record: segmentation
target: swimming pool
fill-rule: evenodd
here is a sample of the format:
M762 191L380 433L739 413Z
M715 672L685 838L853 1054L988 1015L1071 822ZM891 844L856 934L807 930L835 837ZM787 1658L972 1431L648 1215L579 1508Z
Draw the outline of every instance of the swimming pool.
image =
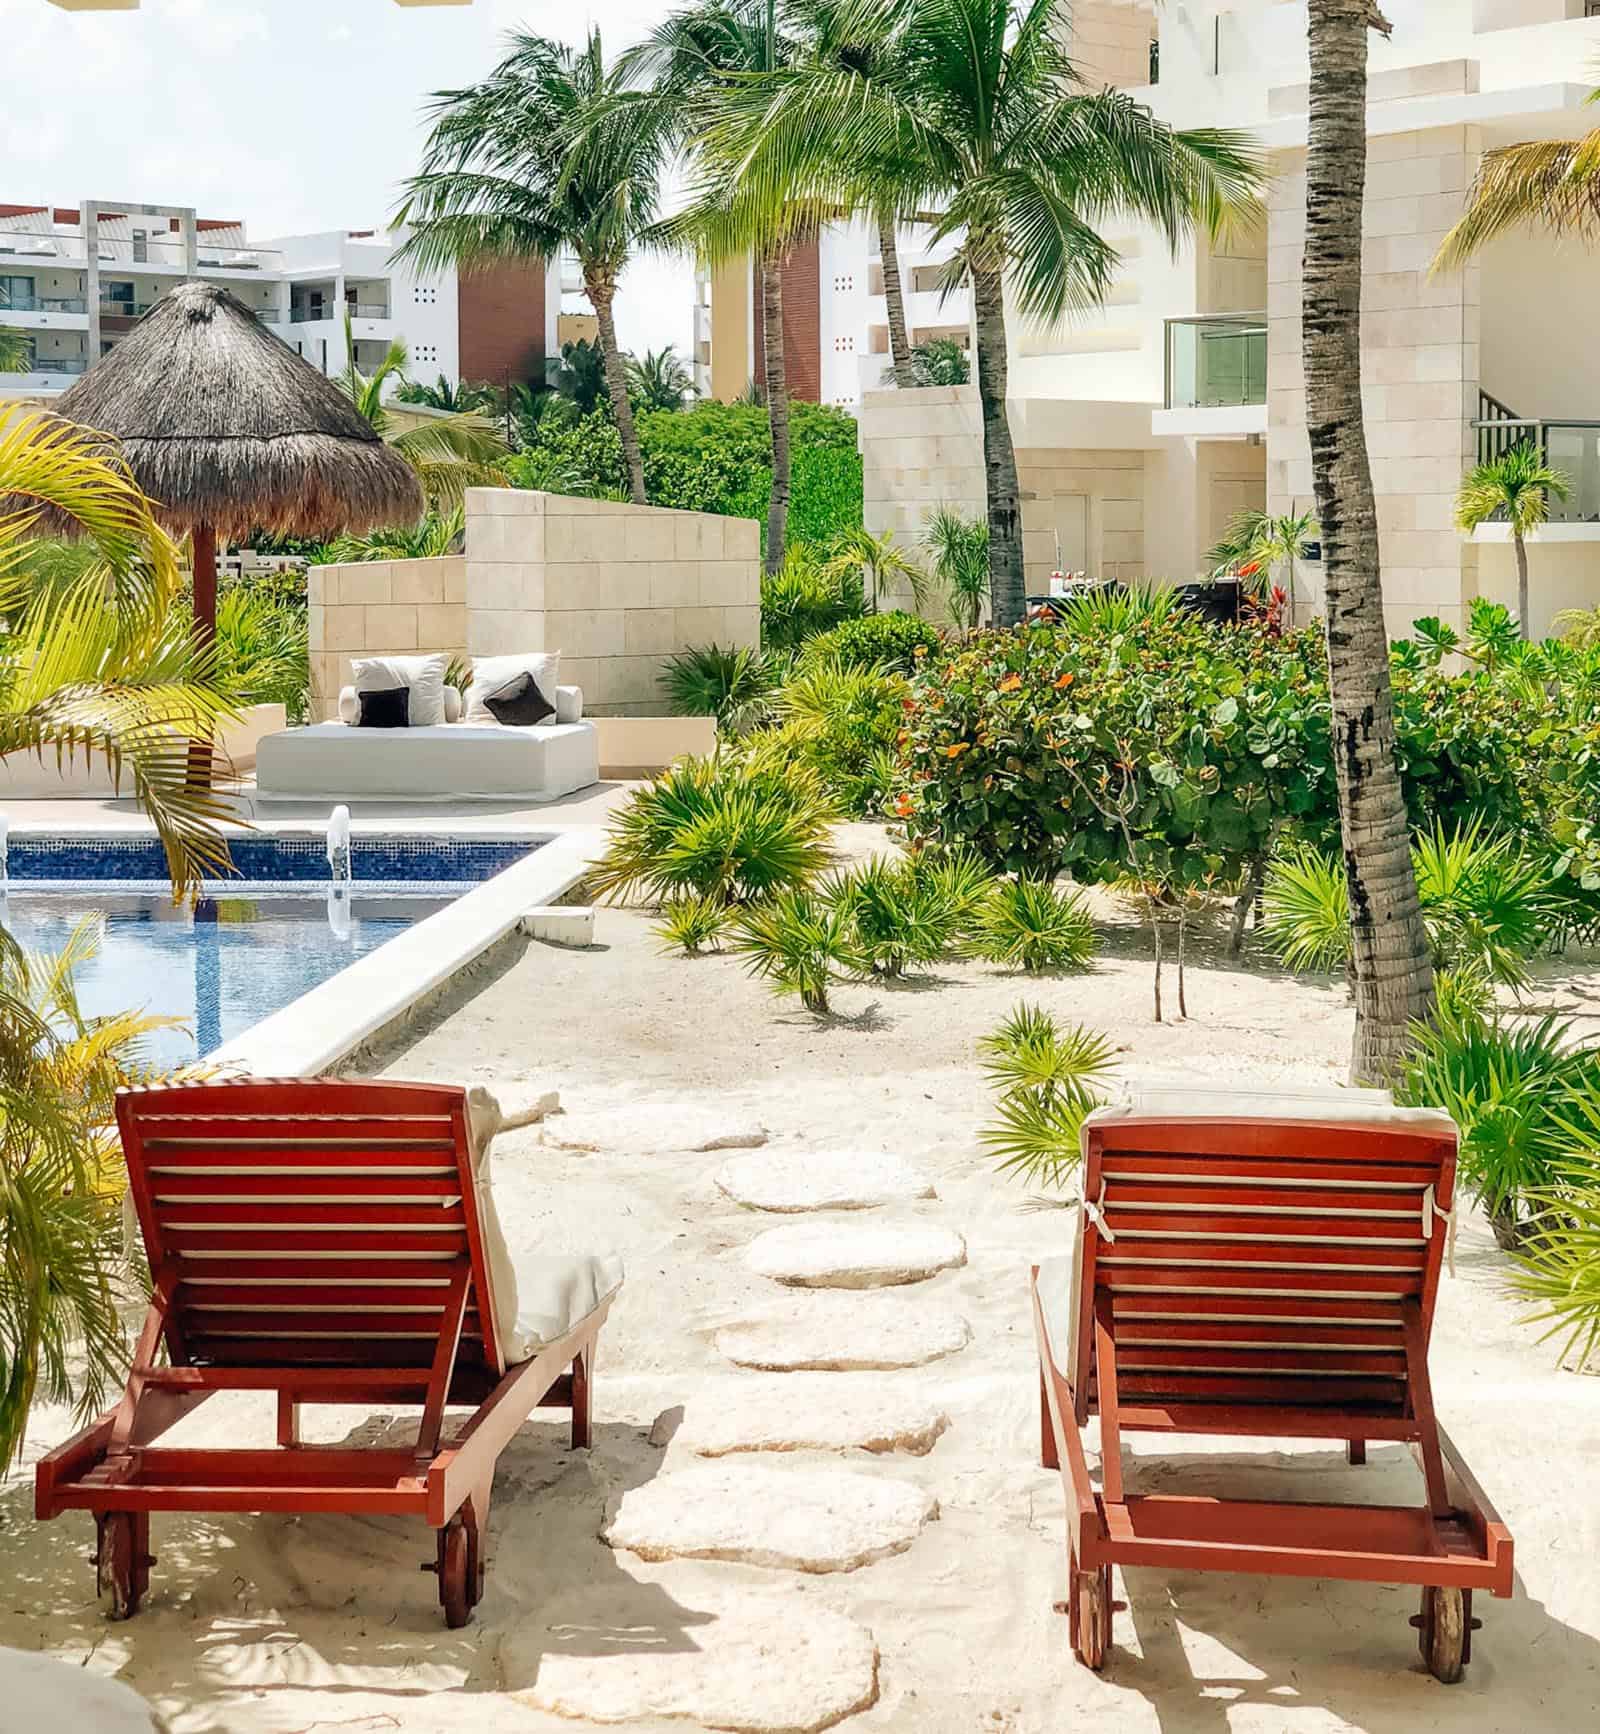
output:
M76 973L82 1009L91 1016L136 1008L184 1020L184 1026L151 1036L146 1051L158 1064L177 1064L210 1054L404 931L534 851L538 840L468 841L446 838L354 838L349 892L333 890L323 838L250 836L229 843L238 877L208 882L193 908L173 906L164 876L164 857L155 838L10 839L3 924L29 948L58 951L85 915L97 925L101 947Z

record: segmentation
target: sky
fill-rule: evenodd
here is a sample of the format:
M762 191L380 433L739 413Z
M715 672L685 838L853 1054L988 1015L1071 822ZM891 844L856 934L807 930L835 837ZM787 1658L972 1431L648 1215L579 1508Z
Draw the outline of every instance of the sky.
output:
M0 115L0 203L78 204L86 198L194 206L202 216L243 220L253 238L380 225L394 212L399 184L415 168L429 93L475 81L489 71L507 32L517 27L578 41L598 25L610 54L636 40L668 10L669 0L589 0L587 5L546 0L481 0L440 7L402 7L393 0L143 0L136 11L72 13L41 0L0 0L0 31L10 72ZM629 268L616 304L619 340L635 352L672 343L686 360L691 346L693 270L687 261L644 259Z

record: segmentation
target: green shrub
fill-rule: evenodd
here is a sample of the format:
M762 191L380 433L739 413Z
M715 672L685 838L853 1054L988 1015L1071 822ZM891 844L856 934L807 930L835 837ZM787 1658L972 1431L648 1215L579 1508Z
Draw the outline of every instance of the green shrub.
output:
M995 882L978 911L970 948L976 957L1031 973L1084 967L1096 951L1097 941L1090 915L1081 895L1069 889L1058 890L1045 880L1023 877Z
M966 914L958 898L917 858L892 859L879 856L837 878L827 890L828 898L847 915L853 953L880 977L900 979L908 966L933 963L952 953L963 934Z
M777 994L798 994L805 1008L821 1016L830 1013L829 986L836 980L860 973L862 967L853 947L850 917L835 899L808 889L790 889L745 910L737 920L732 949L745 960L749 972L768 980Z
M1502 1246L1517 1246L1530 1202L1555 1184L1563 1157L1580 1137L1571 1126L1581 1100L1600 1101L1600 1050L1572 1048L1570 1027L1549 1016L1535 1023L1506 1022L1470 1010L1441 1008L1431 1025L1417 1027L1414 1044L1393 1093L1402 1104L1442 1108L1454 1118L1461 1132L1458 1162L1461 1180L1484 1208Z
M937 653L944 644L940 633L931 623L904 611L894 610L852 618L808 639L802 647L801 664L831 662L841 667L862 668L881 666L909 676L917 671L922 657Z
M281 600L270 591L236 585L219 596L216 619L216 649L219 687L240 704L284 704L291 725L305 721L309 689L308 617L305 609Z
M828 827L836 811L815 775L803 766L772 759L756 762L722 754L680 761L655 781L633 792L611 823L608 846L587 877L599 895L616 898L641 892L661 903L688 896L716 899L726 905L752 901L810 880L827 860Z
M670 658L660 678L674 716L715 716L720 729L733 732L751 719L776 685L778 670L757 651L745 646L724 648L712 645L691 648Z
M1048 879L1064 868L1083 881L1110 881L1131 870L1144 882L1179 888L1235 880L1286 826L1325 836L1334 797L1322 644L1312 631L1277 640L1258 632L1211 627L1189 614L1143 614L1119 631L1076 632L1049 623L980 635L948 653L928 657L909 700L896 807L913 841L969 842L1000 870Z
M859 575L829 570L807 546L791 546L779 571L761 578L761 641L766 650L799 649L807 640L863 613L865 603Z
M772 697L772 708L779 725L756 749L779 759L790 757L812 769L844 812L857 816L882 815L895 773L894 754L908 689L902 678L877 668L855 668L803 661Z
M977 627L989 595L989 532L986 520L970 520L942 505L930 514L924 525L923 542L932 565L933 575L944 590L949 611L958 626L969 631Z
M730 916L729 906L717 897L686 895L672 898L662 906L662 919L652 929L665 943L667 949L696 956L708 947L715 948L728 927Z
M1078 1025L1064 1031L1044 1009L1021 1004L997 1029L979 1042L986 1076L998 1095L996 1118L979 1132L979 1142L997 1161L998 1169L1053 1186L1061 1186L1081 1163L1081 1126L1088 1113L1105 1100L1098 1087L1113 1067L1115 1050L1111 1041Z

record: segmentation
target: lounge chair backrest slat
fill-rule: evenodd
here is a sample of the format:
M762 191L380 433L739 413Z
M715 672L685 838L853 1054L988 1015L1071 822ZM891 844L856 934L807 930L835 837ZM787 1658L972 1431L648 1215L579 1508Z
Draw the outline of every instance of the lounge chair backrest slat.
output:
M1397 1125L1399 1117L1319 1122L1308 1116L1141 1116L1136 1110L1089 1123L1085 1135L1085 1195L1071 1361L1081 1421L1098 1408L1098 1379L1091 1322L1098 1306L1109 1310L1122 1401L1180 1412L1185 1405L1284 1406L1300 1411L1405 1415L1410 1399L1402 1321L1406 1303L1417 1303L1427 1332L1454 1190L1455 1138L1438 1120Z
M472 1273L459 1359L503 1372L492 1327L493 1308L474 1189L464 1090L450 1087L365 1081L290 1079L187 1085L120 1092L116 1110L133 1193L153 1272L166 1271L174 1285L166 1340L175 1364L429 1367L444 1319L451 1275L465 1260Z

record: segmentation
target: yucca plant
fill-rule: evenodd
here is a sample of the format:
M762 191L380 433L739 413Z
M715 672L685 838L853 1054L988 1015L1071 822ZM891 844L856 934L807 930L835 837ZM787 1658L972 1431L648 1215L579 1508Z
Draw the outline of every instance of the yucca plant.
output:
M1412 1049L1394 1087L1395 1099L1406 1104L1444 1108L1461 1130L1459 1170L1462 1180L1485 1209L1500 1245L1510 1248L1518 1244L1529 1198L1551 1187L1561 1156L1572 1147L1570 1116L1583 1093L1600 1090L1600 1051L1573 1048L1570 1026L1550 1016L1532 1024L1494 1018L1457 1003L1441 1006L1430 1024L1417 1026Z
M970 520L943 505L930 513L923 526L923 544L932 566L934 576L943 587L950 616L962 630L975 630L990 599L989 525L983 520Z
M1522 1231L1512 1283L1515 1292L1536 1304L1531 1321L1546 1323L1545 1337L1562 1336L1561 1357L1582 1368L1600 1345L1600 1078L1593 1074L1566 1092L1555 1112L1563 1151L1553 1162L1549 1185L1527 1197L1534 1217Z
M659 677L673 715L686 716L713 716L723 732L738 732L755 722L778 681L779 665L748 646L721 647L714 645L690 648L670 658Z
M736 920L732 950L743 958L750 973L767 980L778 995L798 995L806 1009L822 1017L830 1014L829 987L834 981L863 973L867 966L855 949L851 918L836 900L811 889L787 889L743 911Z
M30 1406L38 1391L54 1402L75 1401L81 1417L98 1412L123 1364L125 1344L119 1308L120 1199L125 1183L111 1104L117 1087L148 1080L142 1046L145 1036L178 1021L131 1012L92 1018L81 1011L73 975L98 949L98 924L91 916L79 924L58 954L29 953L0 928L0 1475L11 1465L22 1443Z
M1026 877L996 880L977 912L970 948L973 955L1007 967L1033 973L1085 967L1098 945L1092 921L1082 895L1073 889L1058 890L1045 879Z
M217 684L239 704L284 704L290 724L304 722L309 684L308 622L305 610L279 599L271 593L239 585L223 593L218 602L216 622Z
M945 894L915 859L894 860L879 856L833 880L825 889L825 896L846 915L855 952L873 972L888 979L899 979L909 966L932 963L951 953L961 933L962 917L958 905Z
M1182 612L1182 600L1178 591L1167 585L1154 584L1105 585L1053 602L1050 610L1069 637L1108 639L1142 626L1163 624Z
M711 897L726 905L749 902L809 881L827 862L828 827L836 812L817 777L805 767L770 759L758 761L723 753L680 761L653 782L635 791L612 821L607 849L587 876L599 895L614 898L640 894L662 902L685 896Z
M1551 918L1546 869L1511 836L1489 832L1476 822L1450 833L1437 826L1414 841L1413 862L1424 921L1438 969L1480 975L1493 984L1521 990L1529 980L1526 960L1549 934ZM1347 887L1343 863L1331 854L1305 847L1285 854L1270 866L1265 883L1263 933L1287 964L1297 970L1335 970L1350 957Z
M1076 1169L1081 1157L1080 1135L1084 1117L1105 1100L1099 1088L1113 1067L1115 1048L1108 1039L1079 1025L1064 1029L1042 1008L1022 1003L979 1046L985 1075L999 1097L995 1119L978 1133L981 1145L996 1159L999 1170L1059 1188Z
M672 898L662 906L662 918L652 929L665 943L666 949L694 956L709 948L716 949L729 924L730 912L728 905L717 898L689 895Z
M813 549L800 543L788 547L780 569L763 577L761 584L761 640L764 650L798 649L807 639L865 613L865 598L860 567L837 567L823 561Z

